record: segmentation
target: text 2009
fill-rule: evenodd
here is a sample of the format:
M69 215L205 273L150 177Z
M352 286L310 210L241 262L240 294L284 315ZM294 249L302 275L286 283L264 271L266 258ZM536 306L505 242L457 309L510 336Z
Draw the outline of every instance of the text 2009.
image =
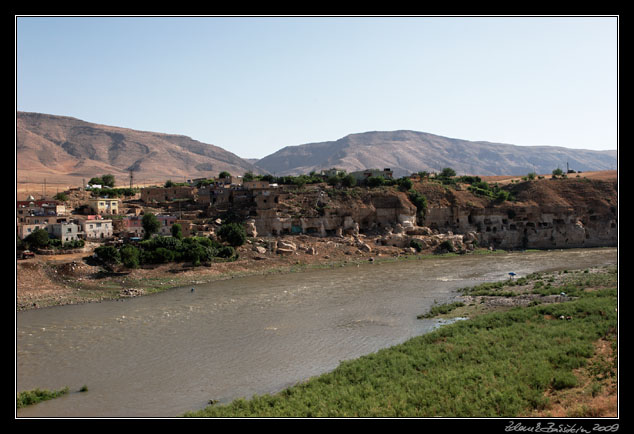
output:
M602 426L596 423L593 427L593 431L598 432L617 432L619 429L619 424L617 424Z

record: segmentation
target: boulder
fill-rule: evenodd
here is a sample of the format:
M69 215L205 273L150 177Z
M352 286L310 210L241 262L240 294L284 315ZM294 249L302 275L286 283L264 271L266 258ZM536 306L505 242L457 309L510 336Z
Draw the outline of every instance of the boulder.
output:
M260 254L265 254L267 251L268 250L264 247L260 246L256 246L252 249L256 252Z
M357 248L362 251L365 252L371 252L372 250L372 248L367 244L359 241L357 244Z
M282 240L277 241L277 246L278 250L282 249L294 251L298 249L295 243L288 241Z
M252 237L257 237L257 231L255 223L255 220L250 220L246 222L245 227L246 232L247 236Z

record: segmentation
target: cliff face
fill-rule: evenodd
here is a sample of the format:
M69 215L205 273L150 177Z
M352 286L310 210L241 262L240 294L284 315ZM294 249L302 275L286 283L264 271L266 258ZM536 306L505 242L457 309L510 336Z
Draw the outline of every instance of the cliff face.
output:
M509 186L508 190L515 196L516 200L497 204L467 201L465 194L448 193L444 206L431 206L423 224L442 232L451 231L458 233L477 232L480 245L504 248L559 248L616 246L618 242L618 196L616 179L607 181L578 178L569 179L549 179L523 182Z
M376 190L332 191L316 189L308 193L287 195L278 200L276 206L260 207L252 220L253 228L261 235L310 234L318 236L353 235L375 236L375 243L408 248L412 239L418 239L429 245L430 237L450 234L455 242L467 244L470 249L475 246L508 249L597 247L618 246L618 186L616 178L607 181L573 178L569 179L547 179L510 184L505 187L516 199L498 203L471 193L464 188L452 189L431 182L416 183L415 188L427 197L428 207L424 219L416 218L416 208L409 200L407 194L390 189Z

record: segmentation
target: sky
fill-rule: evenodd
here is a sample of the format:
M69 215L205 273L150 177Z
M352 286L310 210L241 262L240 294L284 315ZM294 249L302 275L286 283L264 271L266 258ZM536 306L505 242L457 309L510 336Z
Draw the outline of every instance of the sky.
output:
M276 16L189 16L15 16L15 110L75 117L90 122L139 130L183 135L224 148L244 158L261 158L287 146L335 140L350 134L371 131L414 130L455 138L522 145L542 145L599 150L617 150L618 139L618 17L614 16L400 16Z

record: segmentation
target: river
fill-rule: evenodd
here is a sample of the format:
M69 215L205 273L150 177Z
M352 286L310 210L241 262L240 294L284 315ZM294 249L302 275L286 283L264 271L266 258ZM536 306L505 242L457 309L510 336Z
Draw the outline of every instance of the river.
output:
M359 357L427 332L438 326L438 320L417 320L416 316L427 311L434 303L445 303L456 297L458 288L508 278L508 272L516 272L518 277L538 271L585 268L617 263L617 249L580 249L431 258L306 271L294 273L244 277L224 280L198 286L172 289L161 293L126 300L53 307L16 313L16 391L70 387L70 394L19 410L16 417L177 417L188 411L204 408L211 399L226 403L235 398L275 392L305 379L334 369L341 361ZM77 392L85 384L88 391Z

